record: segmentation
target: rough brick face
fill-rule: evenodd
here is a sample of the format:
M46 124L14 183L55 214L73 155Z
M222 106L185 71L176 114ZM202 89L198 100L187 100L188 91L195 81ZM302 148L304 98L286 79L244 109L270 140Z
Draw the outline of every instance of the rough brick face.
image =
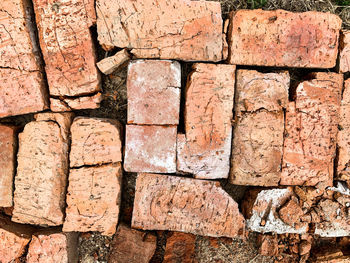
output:
M136 183L136 191L132 221L132 227L148 230L165 230L187 232L199 235L236 237L242 236L245 231L245 221L243 217L239 212L237 203L220 187L218 182L200 180L157 174L139 174Z
M185 118L185 135L181 134L178 135L177 158L177 167L178 171L183 172L193 173L196 178L210 179L221 178L227 178L229 173L229 162L231 147L232 130L231 125L233 106L235 75L235 66L229 65L199 64L195 64L187 84L186 93Z
M16 127L10 126L0 125L0 186L0 207L11 207L13 204L13 197L12 199L13 191L13 182L15 167L17 146L17 142Z
M216 2L177 0L160 1L150 0L118 0L112 2L108 0L96 0L98 39L103 47L108 50L115 46L123 48L132 48L131 52L138 58L150 58L173 59L196 61L219 61L222 57L222 21L220 4Z
M29 1L23 0L4 0L0 2L0 19L1 23L0 32L0 52L1 56L0 65L0 79L1 83L0 90L0 118L8 116L23 114L40 111L47 109L48 105L45 86L43 80L43 76L41 72L39 52L34 36L34 27L31 22L31 14L28 10Z
M40 44L46 66L46 71L49 85L50 95L59 97L80 96L95 93L100 90L100 81L98 71L95 64L95 53L89 27L95 22L94 1L90 0L86 1L74 0L57 1L49 0L33 0L38 28Z
M333 179L333 162L335 155L339 116L343 75L334 73L315 73L310 76L311 80L302 82L297 88L296 93L296 101L288 104L286 115L286 124L281 181L281 185L292 185L325 186L331 186Z
M167 236L166 245L163 263L184 262L188 263L192 263L196 262L195 258L196 236L192 234L178 232L174 232Z
M70 155L70 167L77 167L85 165L99 165L109 163L121 162L122 160L121 126L119 122L115 120L98 118L89 118L79 117L74 119L74 121L71 127L71 137L72 139Z
M241 65L277 66L298 67L331 68L335 66L338 52L338 39L342 21L338 16L328 13L316 12L294 13L282 10L266 11L259 9L257 10L240 10L232 12L230 16L231 20L228 36L230 49L229 59L229 63Z
M93 167L84 167L76 169L70 169L68 190L67 197L67 205L65 221L63 227L63 231L68 232L72 231L79 232L98 231L105 235L112 236L115 232L118 221L121 193L121 184L122 176L121 163L116 164L111 164Z
M181 67L179 63L175 61L159 60L137 60L130 63L128 69L127 85L128 107L127 121L131 124L169 125L177 125L179 121L181 75Z
M176 138L177 126L149 126L127 125L126 128L125 150L124 165L124 169L129 172L143 172L166 173L176 173Z
M101 102L103 98L102 94L100 92L90 96L77 97L65 98L50 98L50 107L51 111L56 112L60 112L76 110L85 109L94 109L99 108Z
M49 114L45 113L37 116L37 121L30 122L24 128L23 132L19 134L19 147L17 159L18 163L17 172L15 179L14 206L12 220L16 222L51 226L63 224L63 211L65 204L65 191L68 169L68 134L70 123L72 118L72 114Z
M342 73L349 72L350 70L350 31L342 31L341 34L340 41L340 45L339 50L340 48L339 61L339 71Z
M283 108L286 107L288 100L289 76L288 72L274 73L262 73L252 70L239 70L237 73L237 79L235 103L236 120L234 126L234 136L232 147L231 169L230 176L231 183L241 185L250 185L271 186L278 185L281 174L281 164L283 148L284 118Z

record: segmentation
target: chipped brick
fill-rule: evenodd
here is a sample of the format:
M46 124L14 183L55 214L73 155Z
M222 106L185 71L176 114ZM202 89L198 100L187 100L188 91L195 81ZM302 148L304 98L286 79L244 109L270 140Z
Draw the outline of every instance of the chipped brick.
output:
M222 30L223 24L221 16L221 12L220 3L207 1L170 0L166 1L144 0L119 0L112 2L108 0L96 0L98 39L101 45L107 50L111 49L115 46L123 48L132 48L131 52L138 58L150 58L173 59L196 61L219 61L222 57Z
M127 118L128 124L170 125L177 125L179 121L181 75L181 67L179 63L175 61L145 60L137 60L130 63L128 68L127 87L128 103Z
M338 46L339 32L342 22L340 18L334 14L318 12L311 12L297 13L280 10L267 11L259 9L257 10L240 10L231 12L230 17L231 21L228 35L230 48L229 63L233 64L242 65L276 66L297 67L322 68L331 68L335 66L338 52Z
M259 234L257 241L259 248L259 254L266 256L277 256L278 254L278 242L277 235Z
M195 259L195 246L196 236L192 234L178 232L174 232L169 236L168 234L167 238L165 251L163 263L173 263L177 262L192 263L196 262Z
M300 219L304 214L301 208L298 203L294 200L289 200L279 211L279 215L283 222L289 225L293 226L297 223L300 222Z
M96 109L100 107L100 104L103 98L102 94L101 93L97 93L91 96L86 96L74 98L75 97L67 98L50 98L50 107L51 111L56 112L60 112L77 110L86 109Z
M142 174L138 175L136 183L136 190L132 222L132 227L147 230L165 230L187 232L198 235L204 235L216 237L222 236L231 237L242 237L245 232L245 222L244 217L240 214L237 203L221 188L218 182L198 180L158 174Z
M97 66L102 73L106 75L110 74L118 68L125 64L126 62L130 60L130 56L127 50L125 49L123 49L115 54L115 55L103 59L97 63Z
M340 48L339 57L339 72L344 73L349 72L350 70L350 31L345 31L342 31L340 37L339 50Z
M194 64L193 70L188 81L186 89L185 122L185 130L186 134L179 134L177 140L178 140L177 153L177 171L191 173L197 178L209 179L224 178L228 178L231 147L232 127L231 125L233 105L235 77L235 66L229 65L225 65L203 64Z

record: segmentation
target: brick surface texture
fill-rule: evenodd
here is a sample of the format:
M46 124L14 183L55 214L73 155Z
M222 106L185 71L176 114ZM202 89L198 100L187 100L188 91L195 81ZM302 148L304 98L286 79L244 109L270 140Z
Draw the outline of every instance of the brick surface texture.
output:
M339 65L339 70L341 73L345 73L350 71L350 32L349 30L345 30L341 32L340 42Z
M116 69L124 64L128 61L130 60L130 56L127 50L125 49L122 50L118 52L114 55L110 57L108 57L102 60L97 63L97 66L101 72L108 75L109 74L113 73Z
M283 109L285 108L288 102L288 92L290 79L288 72L274 73L262 73L252 70L239 70L237 73L237 78L235 102L235 111L236 115L234 127L234 136L232 148L231 169L230 177L231 183L241 185L250 185L271 186L278 185L281 175L281 163L283 151L284 115Z
M245 221L238 209L238 204L220 187L218 182L198 180L158 174L142 174L137 175L136 190L132 220L132 227L147 230L168 230L185 232L216 237L222 236L231 237L242 237L245 231Z
M331 186L333 182L333 162L336 152L336 145L343 78L342 74L330 73L315 73L310 76L311 80L305 81L298 85L296 92L296 101L288 104L286 115L286 132L284 144L284 150L281 181L281 185L303 185L314 186L319 184L320 187L325 186Z
M138 58L152 58L207 61L219 61L222 57L222 23L220 3L214 2L179 0L158 1L152 0L118 0L112 2L108 0L96 0L97 21L98 39L101 45L108 50L115 46L123 48L131 48L131 52Z
M177 167L178 171L192 173L197 178L210 179L223 178L227 178L229 173L229 162L230 157L232 132L231 121L233 117L233 106L235 75L235 66L229 65L199 64L195 64L187 84L186 91L185 120L185 134L179 134L177 144Z
M338 16L329 13L315 12L294 13L282 10L266 11L260 9L256 10L239 10L230 14L231 21L228 35L230 50L229 59L229 63L241 65L277 66L298 67L327 68L335 67L338 51L339 29L340 31L342 21Z
M185 233L179 232L174 232L167 236L167 239L165 251L163 263L182 262L195 263L195 246L196 236L192 234Z

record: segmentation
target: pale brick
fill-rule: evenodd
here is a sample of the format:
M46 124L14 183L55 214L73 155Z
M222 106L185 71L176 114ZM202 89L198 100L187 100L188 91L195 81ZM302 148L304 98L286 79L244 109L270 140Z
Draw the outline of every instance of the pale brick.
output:
M140 231L132 229L123 224L120 224L114 237L111 246L111 251L108 260L109 263L129 263L133 262L142 263L149 263L152 257L155 252L157 245L157 239L154 235Z
M79 232L98 231L105 235L111 236L115 233L118 220L121 195L121 184L122 176L121 163L116 164L111 164L93 167L84 167L76 169L70 169L67 199L66 217L63 227L63 231L68 232Z
M78 262L78 249L77 245L78 241L78 233L62 233L50 231L42 231L32 236L32 239L29 245L28 252L26 257L27 263L69 263Z
M348 72L350 71L350 31L346 31L346 30L341 32L340 40L340 44L339 50L340 48L339 59L339 72L343 73Z
M231 124L233 107L235 76L235 66L231 65L225 65L203 64L194 64L193 70L188 81L186 91L185 120L185 134L178 134L177 159L177 170L181 172L193 173L196 178L210 179L223 178L227 178L229 173L229 167L231 147L232 128Z
M245 232L245 222L244 217L239 213L238 205L220 186L218 182L200 180L157 174L142 174L138 175L136 183L136 190L132 222L132 227L148 230L165 230L187 232L199 235L204 235L216 237L222 236L231 237L242 237Z
M129 124L172 125L170 124L177 125L179 122L181 75L181 67L179 63L175 61L159 60L137 60L130 63L128 69L127 85L128 107L127 120Z
M138 58L150 58L173 59L196 61L219 61L222 57L222 30L223 24L221 16L221 12L220 3L207 1L171 0L164 1L146 0L118 0L112 2L108 0L96 0L98 39L101 45L107 50L111 49L115 46L123 48L131 48L131 52Z
M63 97L82 96L96 93L101 90L100 83L100 77L95 62L95 52L93 42L89 28L95 22L94 4L93 0L84 1L76 0L66 0L57 2L52 0L33 0L40 43L41 48L45 62L45 67L51 96Z
M0 125L0 170L0 207L11 207L13 204L13 181L15 170L16 159L17 143L17 136L16 132L17 128L13 126Z
M125 64L126 62L130 60L130 55L126 49L123 49L115 54L115 55L103 59L97 63L97 66L101 72L107 75L110 74L118 68Z
M65 98L50 98L50 107L51 111L56 112L60 112L77 110L86 109L96 109L100 107L100 104L103 98L102 94L100 93L96 93L95 95L89 96Z
M343 75L334 73L315 73L310 76L311 80L305 81L298 85L296 92L296 100L288 104L286 115L286 122L282 171L280 184L285 185L302 185L323 187L332 185L333 181L333 164L336 152L336 144L339 118L342 84L343 86Z
M68 169L68 154L69 138L68 133L72 115L68 113L66 114L46 114L37 116L37 121L30 122L24 128L23 132L19 134L19 147L17 159L18 161L17 174L15 178L14 207L12 220L16 222L47 226L62 225L64 215L63 210L65 206L65 191Z
M87 165L99 165L109 163L121 162L122 158L121 125L118 121L110 119L79 117L74 119L74 121L71 127L71 136L72 140L70 154L70 167L77 167Z
M230 14L231 21L228 35L230 48L229 63L242 65L277 66L294 67L331 68L335 66L338 52L338 46L339 32L342 22L338 16L333 14L311 11L313 12L296 13L280 10L267 11L259 9L257 10L241 10L235 11Z
M126 128L125 150L124 165L124 169L129 172L143 172L166 173L176 173L176 138L177 126L149 126L127 125Z

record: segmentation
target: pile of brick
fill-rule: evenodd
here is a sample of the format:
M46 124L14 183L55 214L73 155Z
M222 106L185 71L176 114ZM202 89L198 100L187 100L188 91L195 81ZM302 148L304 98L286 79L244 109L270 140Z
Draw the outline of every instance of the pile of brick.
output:
M77 262L77 232L96 231L114 238L109 262L149 262L156 249L156 236L140 230L160 230L177 231L167 238L164 262L193 262L196 235L245 239L249 231L262 233L258 239L261 254L273 256L284 263L282 253L288 253L292 260L304 262L309 259L316 238L341 238L350 235L350 79L344 80L344 73L350 72L350 32L341 31L341 20L336 15L316 12L294 13L285 11L241 10L231 13L228 21L223 21L219 2L179 0L69 0L61 1L33 0L33 5L27 0L2 0L0 4L0 82L0 207L4 213L0 218L0 262L10 262L24 256L28 262ZM75 110L98 108L103 98L100 72L109 74L128 63L127 84L128 107L126 127L115 119L82 117ZM137 174L131 227L119 222L121 202L123 170ZM238 204L221 186L219 179L227 179L231 184L250 186L242 203ZM312 255L318 262L348 262L350 258L343 248L333 253ZM96 52L90 27L97 25L98 42L105 51L120 49L117 53L96 63ZM293 89L288 68L312 68L314 72L309 74ZM16 126L6 117L34 113L34 119L22 127ZM189 76L184 76L180 61L194 62ZM260 71L256 67L274 66Z

